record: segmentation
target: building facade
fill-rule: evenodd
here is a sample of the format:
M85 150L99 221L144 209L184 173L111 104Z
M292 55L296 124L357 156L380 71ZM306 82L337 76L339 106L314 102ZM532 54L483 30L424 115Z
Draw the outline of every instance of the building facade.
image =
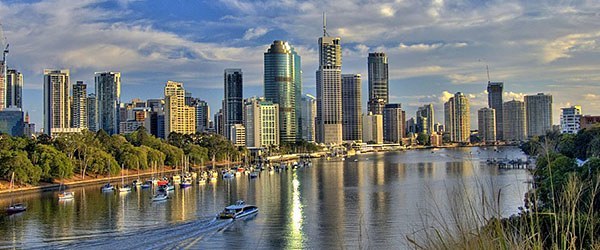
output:
M401 143L403 138L405 137L406 129L405 127L406 125L405 111L402 111L401 104L385 104L383 111L383 130L384 141L390 143Z
M421 133L430 134L434 132L433 130L434 122L434 109L433 104L428 104L421 107L419 107L416 113L416 131L417 133Z
M246 131L244 125L240 124L235 124L230 126L229 130L230 130L229 134L231 135L231 139L229 139L233 142L234 146L236 146L240 147L245 145L246 141Z
M383 115L379 114L372 114L370 111L369 114L363 116L363 141L368 143L381 144L383 143Z
M24 130L25 126L23 113L20 108L13 107L11 108L6 108L0 111L0 133L7 134L11 136L24 136Z
M6 76L6 108L14 107L22 109L22 97L23 79L23 75L18 71L14 69L8 69Z
M200 132L201 133L206 132L209 130L210 124L210 107L207 102L199 99L194 99L191 103L191 105L195 108L196 122L196 132Z
M470 106L468 98L461 92L457 92L454 96L449 99L449 101L444 104L445 126L445 130L449 132L451 141L456 142L464 143L468 143L470 138Z
M343 140L346 141L362 141L362 109L361 86L361 74L342 74L342 100Z
M379 52L377 53L369 53L368 58L368 72L369 90L368 111L374 114L382 114L384 106L389 102L389 88L388 65L388 56L384 53Z
M538 95L526 95L524 98L526 113L526 118L527 134L529 137L536 136L542 136L552 129L552 121L553 117L552 110L552 95L548 95L541 93L536 94Z
M496 133L495 110L490 108L485 107L478 110L478 129L479 135L482 141L486 143L495 143L497 138Z
M302 139L309 142L315 142L315 123L317 110L316 97L309 94L304 94L301 99L301 127L300 125L301 131Z
M331 144L341 144L343 139L342 122L342 84L341 80L342 56L340 38L336 37L330 37L325 31L323 37L319 37L319 67L316 73L317 103L316 130L317 137L316 141L320 143Z
M588 115L584 116L581 116L580 119L580 129L588 129L598 125L599 123L600 125L600 116L593 116Z
M504 103L503 108L503 120L504 118L503 125L504 126L503 133L504 133L503 138L506 141L523 141L527 139L527 125L525 115L525 106L524 102L514 100Z
M503 140L503 120L504 122L503 115L503 82L488 82L487 90L488 94L488 107L494 109L496 117L495 116L496 124L496 134L497 140Z
M119 110L121 86L121 72L97 72L95 75L96 108L97 128L103 130L110 135L118 133L119 123Z
M582 114L583 116L581 106L577 105L566 108L562 108L561 111L562 111L561 116L560 123L561 121L561 133L572 134L576 134L580 129L580 121Z
M97 104L96 99L96 95L92 93L88 95L86 100L87 104L87 119L88 117L87 124L88 130L94 132L98 131L97 120L97 110L96 106Z
M43 128L45 134L52 136L54 132L63 129L71 128L71 104L69 95L70 93L70 77L69 70L58 70L44 69L44 123Z
M245 118L246 144L247 147L267 147L280 145L279 126L279 105L261 98L252 98L247 101L245 105Z
M172 81L168 81L165 86L164 91L165 102L164 115L165 123L164 130L165 137L168 138L169 134L173 132L184 134L192 134L196 132L196 115L195 108L185 104L185 91L182 83Z
M77 81L76 84L73 84L72 93L73 91L72 98L72 127L77 128L88 129L88 112L87 103L88 99L87 92L87 85L82 82L84 81Z
M243 74L241 69L225 69L224 74L224 89L223 112L223 125L222 129L223 135L229 139L231 139L230 134L229 136L230 127L235 124L243 124Z
M279 133L281 142L295 142L300 138L298 128L299 109L298 105L300 95L296 92L301 91L301 73L300 56L295 52L293 47L288 42L276 40L264 54L264 91L265 99L279 105Z

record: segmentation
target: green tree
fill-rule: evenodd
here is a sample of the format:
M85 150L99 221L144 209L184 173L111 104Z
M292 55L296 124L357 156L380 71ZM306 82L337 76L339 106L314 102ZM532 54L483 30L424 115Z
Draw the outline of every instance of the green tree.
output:
M74 168L73 162L63 153L59 151L53 147L49 145L41 144L37 145L33 154L32 163L38 165L42 170L42 178L46 180L50 181L55 178L69 178L73 176L73 172Z
M90 154L87 160L87 164L89 171L97 175L100 174L108 174L109 172L113 175L119 174L120 168L117 162L112 155L102 150L97 148L93 148L90 152Z
M0 169L0 175L5 179L10 180L11 176L14 171L15 174L15 182L19 184L29 184L36 185L40 179L42 170L38 166L34 166L29 159L27 152L23 151L0 151L0 165L5 166Z

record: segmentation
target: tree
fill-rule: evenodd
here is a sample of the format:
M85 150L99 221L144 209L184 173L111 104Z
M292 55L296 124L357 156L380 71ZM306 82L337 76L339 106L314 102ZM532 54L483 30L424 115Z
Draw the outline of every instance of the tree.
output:
M97 174L95 175L102 174L108 174L109 172L114 175L119 174L120 168L116 160L111 155L104 151L97 148L92 149L88 158L87 166L91 172Z
M55 178L68 178L72 177L74 168L73 163L64 153L59 151L55 148L49 145L40 144L36 146L32 159L32 162L40 167L42 171L42 178L50 181Z
M430 145L430 138L427 134L423 133L419 133L417 137L418 144L421 145Z
M10 179L13 172L15 173L15 182L19 184L29 184L36 185L40 179L42 170L38 166L34 166L29 159L27 152L23 151L2 151L0 154L0 164L6 167L0 168L0 176L6 179Z

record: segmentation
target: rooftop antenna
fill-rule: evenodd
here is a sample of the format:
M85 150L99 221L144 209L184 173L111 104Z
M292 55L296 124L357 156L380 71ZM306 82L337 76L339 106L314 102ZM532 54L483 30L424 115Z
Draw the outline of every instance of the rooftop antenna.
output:
M326 32L326 12L323 12L323 36L325 37L330 35Z
M490 80L489 68L487 64L486 63L486 68L487 74L488 82L492 82Z

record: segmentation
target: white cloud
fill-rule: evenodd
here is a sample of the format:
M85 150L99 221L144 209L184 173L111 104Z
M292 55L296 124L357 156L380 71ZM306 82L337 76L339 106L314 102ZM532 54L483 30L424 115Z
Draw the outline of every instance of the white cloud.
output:
M256 27L258 28L249 28L244 34L243 39L246 40L250 40L261 37L269 32L269 29L260 27Z

